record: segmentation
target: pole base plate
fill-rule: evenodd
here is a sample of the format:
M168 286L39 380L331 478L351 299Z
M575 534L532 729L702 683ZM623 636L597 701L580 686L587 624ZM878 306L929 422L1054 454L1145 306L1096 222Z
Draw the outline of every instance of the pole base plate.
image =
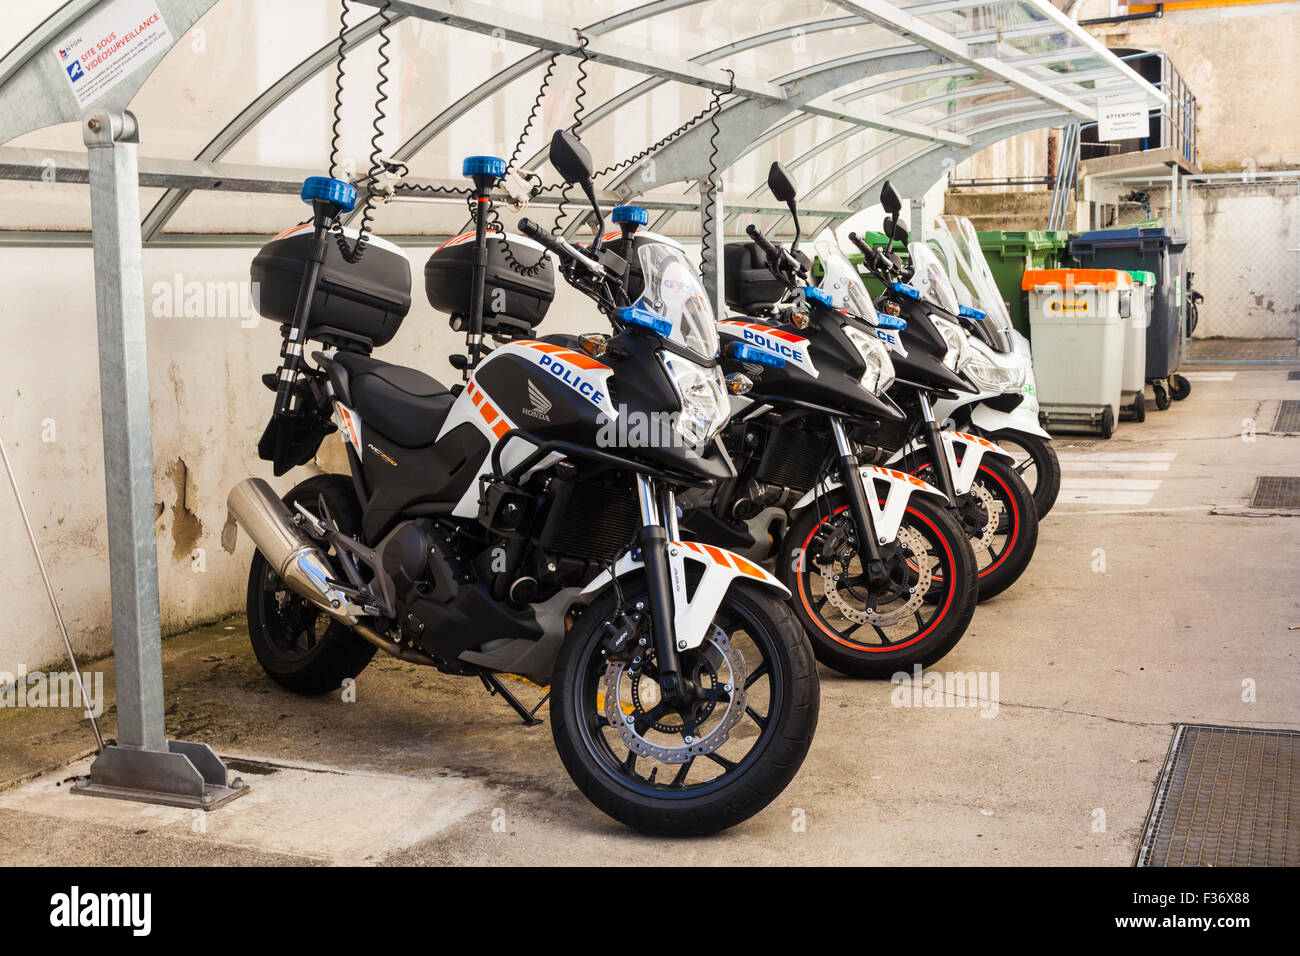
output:
M167 751L132 748L118 745L106 747L93 762L88 776L78 778L70 789L72 793L211 811L249 792L249 787L239 779L229 782L225 765L208 745L169 739Z

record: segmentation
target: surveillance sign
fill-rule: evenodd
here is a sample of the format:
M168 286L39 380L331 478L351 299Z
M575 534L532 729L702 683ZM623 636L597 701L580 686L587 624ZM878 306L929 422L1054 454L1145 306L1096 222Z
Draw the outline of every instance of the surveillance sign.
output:
M1105 94L1098 99L1098 140L1104 142L1147 137L1149 133L1147 100L1143 95L1126 92Z
M69 84L79 107L83 108L100 99L152 58L170 48L173 38L154 0L117 0L80 25L53 48L52 52Z

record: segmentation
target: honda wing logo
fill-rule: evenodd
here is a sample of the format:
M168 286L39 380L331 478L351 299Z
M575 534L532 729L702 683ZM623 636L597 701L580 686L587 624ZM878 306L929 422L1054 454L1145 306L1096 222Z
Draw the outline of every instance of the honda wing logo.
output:
M544 421L550 421L549 412L553 406L553 402L544 394L532 380L528 380L527 385L528 398L531 403L532 407L523 409L521 413Z

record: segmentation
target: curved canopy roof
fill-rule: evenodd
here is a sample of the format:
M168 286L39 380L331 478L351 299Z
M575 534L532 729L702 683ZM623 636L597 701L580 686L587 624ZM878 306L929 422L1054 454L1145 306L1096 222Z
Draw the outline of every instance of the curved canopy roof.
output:
M637 197L659 229L687 235L699 232L699 179L717 168L728 222L761 215L770 227L783 218L765 187L767 166L779 158L799 180L805 229L840 220L871 204L884 177L912 196L934 183L946 167L1011 134L1095 117L1098 93L1127 89L1157 105L1162 95L1046 0L977 3L972 0L758 0L744 4L724 0L352 0L339 132L341 154L362 174L370 163L382 17L389 17L385 117L379 122L381 151L409 164L409 183L463 183L459 161L468 154L499 154L554 181L544 159L549 135L581 114L580 134L601 168L636 159L596 179L606 201ZM0 179L44 179L41 183L0 182L7 228L42 232L89 229L89 208L76 182L84 181L85 155L78 122L82 114L57 55L59 44L109 9L158 8L173 41L92 105L130 108L138 117L145 242L266 235L303 216L296 194L301 177L328 169L339 28L338 0L71 0L61 3L23 4L32 31L0 59ZM447 235L466 222L463 201L386 204L376 215L376 230L391 235ZM720 112L661 143L720 93ZM533 206L528 215L544 220L552 216L558 190ZM519 139L549 68L551 80L526 137Z

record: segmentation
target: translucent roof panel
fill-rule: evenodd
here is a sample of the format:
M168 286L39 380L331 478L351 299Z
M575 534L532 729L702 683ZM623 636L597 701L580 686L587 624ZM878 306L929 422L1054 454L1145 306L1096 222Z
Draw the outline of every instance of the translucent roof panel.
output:
M621 169L596 178L666 209L694 202L710 153L719 156L725 204L771 205L764 186L768 164L777 158L794 169L809 202L846 215L875 179L937 154L963 156L1023 121L1061 122L1095 115L1095 87L1118 82L1157 96L1085 32L1044 1L901 0L896 4L827 0L479 0L493 15L481 21L431 1L427 19L414 2L389 30L386 117L381 121L380 152L403 160L416 181L465 183L459 167L465 154L497 154L554 180L543 159L550 133L572 124L579 97L573 29L581 29L589 50L580 134L601 169L648 150L651 161L624 182ZM194 25L173 31L176 42L128 104L141 122L141 168L160 178L195 161L262 171L287 189L302 174L327 172L333 134L338 0L218 0ZM151 189L144 196L150 233L269 233L304 212L293 196ZM354 0L346 24L359 41L349 48L337 144L345 176L362 174L369 165L379 56L378 0ZM19 229L48 218L48 228L87 229L89 208L58 197L79 195L76 187L0 183ZM466 221L463 202L383 205L375 220L381 233L446 235ZM23 3L18 29L75 26L71 13L93 15L110 0ZM19 136L0 147L84 155L77 124L71 121ZM707 120L683 132L680 126L707 109L726 70L734 71L739 90L725 99L716 134ZM551 83L525 140L520 138L552 56ZM677 229L695 229L699 215L690 210L657 215ZM13 52L0 71L8 80L38 65L28 62ZM545 223L556 210L540 201L529 214ZM158 0L165 12L197 8L177 0Z

